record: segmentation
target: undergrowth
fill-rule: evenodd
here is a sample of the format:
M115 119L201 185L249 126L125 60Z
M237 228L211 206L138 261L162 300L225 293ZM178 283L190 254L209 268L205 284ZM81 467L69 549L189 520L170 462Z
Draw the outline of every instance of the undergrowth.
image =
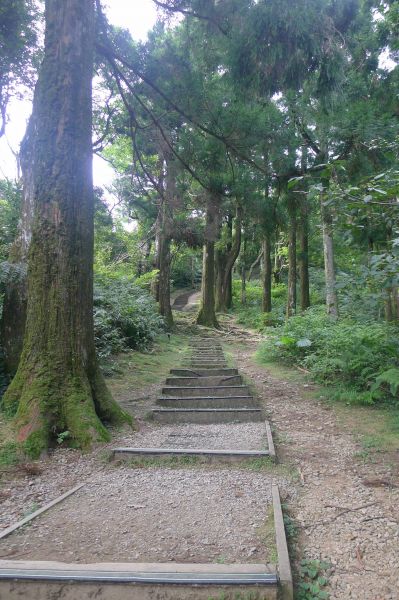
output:
M150 294L136 283L124 278L114 278L110 276L100 275L95 277L94 296L94 321L95 339L98 356L103 363L111 356L130 349L146 350L151 344L164 327L163 317L159 316L156 305Z
M281 326L267 331L267 339L259 346L258 359L262 362L274 361L298 366L306 370L316 382L334 386L334 399L342 400L349 404L358 404L369 405L383 401L398 405L399 375L399 339L397 327L381 322L358 322L348 318L337 321L327 316L321 308L315 306L302 315L294 316Z

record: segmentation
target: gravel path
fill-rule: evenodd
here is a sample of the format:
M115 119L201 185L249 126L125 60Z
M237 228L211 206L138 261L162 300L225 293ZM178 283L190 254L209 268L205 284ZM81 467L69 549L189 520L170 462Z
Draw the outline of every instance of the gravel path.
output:
M243 423L239 424L197 425L167 425L160 427L155 427L150 425L144 426L140 431L119 439L122 446L139 447L180 448L224 449L247 450L261 450L268 449L265 427L264 423Z
M212 562L218 559L227 562L264 562L270 558L262 540L263 530L270 516L272 479L269 475L229 469L211 471L182 469L176 470L154 468L134 470L114 467L111 471L98 474L82 489L62 503L34 521L30 525L2 541L0 547L2 556L18 554L25 559L96 562L131 561L146 562L165 561L188 562ZM279 484L287 490L288 485L279 478Z

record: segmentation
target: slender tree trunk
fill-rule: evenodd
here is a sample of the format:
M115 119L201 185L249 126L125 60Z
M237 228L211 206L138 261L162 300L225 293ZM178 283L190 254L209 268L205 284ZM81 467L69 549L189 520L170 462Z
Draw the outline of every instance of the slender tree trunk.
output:
M171 242L169 236L162 233L159 240L159 272L158 285L159 307L159 313L164 317L166 326L168 330L172 330L174 323L170 300L170 281L171 259L171 254L170 250Z
M155 240L154 247L155 255L154 266L153 264L154 269L158 270L158 274L153 280L151 284L151 293L156 302L159 302L159 281L160 259L160 249L161 245L160 240L161 233L160 232L161 226L160 219L160 215L158 215L156 226Z
M393 307L394 317L396 321L399 321L399 288L395 286L392 290L393 302Z
M225 269L226 259L225 253L219 249L215 249L215 304L217 312L223 312L224 308L223 299L223 274Z
M321 195L321 218L322 224L323 246L325 273L326 297L326 304L327 314L338 318L338 301L336 291L336 280L334 260L333 226L333 220L331 212L325 204L326 199L324 192Z
M240 207L237 207L235 222L235 231L233 236L233 224L232 220L228 223L230 241L226 251L220 250L216 250L215 255L216 281L216 308L218 312L224 312L232 307L232 272L240 251L241 243L242 212Z
M384 303L385 307L385 318L387 322L392 322L394 319L393 301L392 294L392 289L387 289L386 291L386 295Z
M280 284L281 282L282 260L282 258L280 254L280 243L278 240L275 244L274 255L274 262L273 275L275 284Z
M197 317L197 324L204 325L210 327L218 327L215 310L215 242L219 231L218 216L218 199L214 196L209 196L207 202L206 217L205 242L203 252L202 294L201 307Z
M45 52L35 93L31 125L34 134L31 171L25 178L32 181L32 193L34 212L28 264L28 295L26 324L23 348L17 372L4 397L4 406L17 412L15 420L19 441L30 455L36 457L51 444L60 432L68 431L73 444L87 448L92 441L109 439L103 422L121 423L130 419L111 398L99 369L94 348L92 292L93 239L94 209L92 182L91 117L91 83L93 68L94 30L94 6L92 0L47 0Z
M294 315L296 311L297 296L296 291L297 263L296 250L297 226L297 220L296 209L292 207L290 218L289 236L288 259L288 288L287 311L287 317L290 317Z
M227 310L233 307L233 270L234 266L233 266L227 275L227 281L225 291L225 300L226 308Z
M303 200L301 204L300 211L299 245L300 246L299 263L300 285L300 301L301 311L304 312L310 305L310 293L309 270L309 260L308 256L309 252L308 243L308 209L307 200Z
M263 247L262 249L253 263L251 264L248 275L248 281L250 281L252 277L254 269L258 266L259 263L261 263L261 271L262 269L262 265Z
M241 304L245 307L247 303L246 292L246 269L244 264L241 269Z
M222 294L224 308L227 309L231 308L232 302L232 271L239 254L241 246L242 229L242 212L240 207L237 207L235 222L235 231L230 250L228 254L223 275Z
M271 293L272 287L272 274L271 251L271 241L270 234L266 232L264 239L262 243L263 259L263 267L264 269L262 275L263 290L262 297L262 311L268 313L272 311L272 297Z

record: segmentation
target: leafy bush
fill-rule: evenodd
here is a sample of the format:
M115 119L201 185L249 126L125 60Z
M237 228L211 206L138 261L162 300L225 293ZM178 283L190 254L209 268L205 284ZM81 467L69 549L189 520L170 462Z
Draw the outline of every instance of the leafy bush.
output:
M259 358L283 361L289 364L296 364L307 369L316 381L343 386L348 391L346 401L370 404L382 398L397 398L399 379L398 363L399 341L397 328L389 324L375 322L361 323L348 319L336 321L327 316L320 307L309 309L304 315L292 317L282 326L272 332L265 343L259 349Z
M124 351L128 348L137 349L143 349L147 348L164 326L163 318L159 316L155 303L149 294L135 283L123 278L118 279L102 276L96 276L94 290L94 325L96 346L100 359L104 359L113 354Z
M241 280L233 280L233 296L234 312L237 316L237 322L249 328L262 332L268 327L274 327L280 325L284 320L285 308L287 293L287 286L284 284L278 284L272 287L272 298L273 310L269 313L264 313L261 311L262 297L263 292L261 282L256 280L252 282L247 283L246 290L247 303L244 307L241 303Z

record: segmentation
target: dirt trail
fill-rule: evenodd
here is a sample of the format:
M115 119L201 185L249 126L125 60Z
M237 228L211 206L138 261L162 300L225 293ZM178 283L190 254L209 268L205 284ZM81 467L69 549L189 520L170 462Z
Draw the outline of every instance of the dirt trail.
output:
M367 465L359 459L359 448L354 435L340 425L334 412L327 404L309 397L309 385L293 383L272 375L268 369L255 363L254 355L258 341L249 335L242 337L239 346L234 345L234 354L239 360L240 368L255 385L258 394L262 398L275 432L279 460L296 468L298 477L296 498L288 502L288 509L298 531L298 538L295 545L299 558L328 561L332 566L329 575L330 598L336 600L399 600L399 491L398 464L385 464L384 460Z

